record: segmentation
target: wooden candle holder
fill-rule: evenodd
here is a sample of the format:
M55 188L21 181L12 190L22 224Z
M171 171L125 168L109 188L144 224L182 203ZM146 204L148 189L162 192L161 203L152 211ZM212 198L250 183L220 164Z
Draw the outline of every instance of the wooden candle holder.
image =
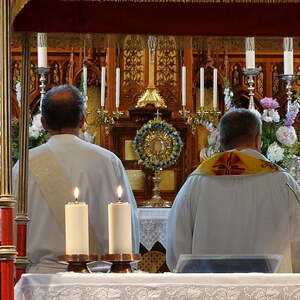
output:
M98 255L94 254L87 255L81 254L77 255L79 254L67 255L68 254L59 256L59 260L68 263L68 271L71 271L79 273L89 273L89 271L87 267L87 263L95 261L99 260L98 259Z
M112 263L111 270L112 273L131 273L132 269L130 263L134 262L138 262L141 258L141 254L135 254L132 253L128 254L105 254L101 255L101 260L103 261Z

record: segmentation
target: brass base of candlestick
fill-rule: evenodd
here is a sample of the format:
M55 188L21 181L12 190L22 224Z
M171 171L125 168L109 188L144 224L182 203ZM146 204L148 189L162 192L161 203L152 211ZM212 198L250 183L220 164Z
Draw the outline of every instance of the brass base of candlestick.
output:
M153 199L153 197L149 200L145 200L140 203L139 204L140 207L153 208L153 207L162 208L168 208L172 207L173 202L167 200L159 199Z
M105 254L101 255L101 257L102 262L103 261L112 263L111 270L112 273L131 273L132 269L130 263L134 262L138 262L141 258L141 254Z
M58 257L59 259L59 261L66 262L68 263L68 271L71 271L79 273L89 273L89 271L87 267L87 263L95 261L99 260L98 259L98 255L94 254L86 255L82 254L76 255L77 254L69 255L65 254L67 255L62 255Z

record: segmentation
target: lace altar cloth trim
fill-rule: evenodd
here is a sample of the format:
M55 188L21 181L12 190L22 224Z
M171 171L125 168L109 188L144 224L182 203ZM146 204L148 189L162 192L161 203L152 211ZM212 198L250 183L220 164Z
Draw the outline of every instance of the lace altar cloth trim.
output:
M157 208L147 208L143 209L139 208L138 212L140 231L140 242L149 252L158 240L166 249L167 231L167 222L170 209L165 208L161 209Z
M250 299L261 300L275 300L284 299L295 300L300 298L300 283L295 285L290 285L286 284L280 285L269 284L263 285L251 285L247 286L243 285L181 285L169 284L157 286L149 284L141 285L122 285L114 284L103 286L86 285L78 287L72 285L66 286L67 285L40 286L36 287L30 286L25 286L23 295L17 294L15 300L83 300L83 299L96 300L120 299L125 300L152 300L156 299L173 300L191 300L196 299L210 300L214 299L227 300L246 300Z

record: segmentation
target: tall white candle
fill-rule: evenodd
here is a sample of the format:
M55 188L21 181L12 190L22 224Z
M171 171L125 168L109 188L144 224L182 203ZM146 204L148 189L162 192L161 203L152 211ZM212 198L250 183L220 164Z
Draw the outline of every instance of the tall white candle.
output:
M119 202L108 204L108 219L109 225L108 223L109 235L109 254L132 253L132 248L131 209L131 205L126 202L117 201ZM119 201L121 198L122 192L122 188L118 186Z
M204 69L202 66L200 69L200 107L203 108L205 104L204 99Z
M182 106L186 106L186 67L184 66L182 66Z
M84 202L77 202L79 193L78 187L74 190L74 194L76 201L74 202L70 202L65 205L65 215L66 251L66 255L77 254L84 254L89 255L89 235L88 224L89 226L88 219L88 205Z
M47 37L46 33L38 33L37 36L37 49L38 63L38 67L44 67L44 68L48 67L47 60Z
M247 37L245 41L245 45L246 59L246 68L255 68L255 41L254 37Z
M213 70L213 108L216 109L217 109L218 105L217 94L217 70L215 67Z
M283 42L284 52L284 74L288 74L287 75L293 74L294 70L293 69L293 38L287 37L285 37Z
M115 101L116 99L115 105L116 103L116 108L119 108L120 102L120 69L118 66L116 69L116 97Z
M87 97L87 68L84 64L83 69L83 91L85 99L86 101Z
M105 103L105 81L106 73L106 69L107 68L103 67L101 69L101 97L100 101L101 107L104 107Z

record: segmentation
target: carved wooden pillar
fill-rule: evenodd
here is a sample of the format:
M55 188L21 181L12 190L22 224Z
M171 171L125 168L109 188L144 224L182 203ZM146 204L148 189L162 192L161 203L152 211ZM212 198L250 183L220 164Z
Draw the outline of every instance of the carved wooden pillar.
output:
M106 81L107 87L106 104L105 106L107 110L111 113L112 113L112 111L116 110L115 105L115 80L116 58L116 53L115 40L114 42L115 37L110 35L109 40L109 46L106 51L106 58L107 76ZM114 152L115 152L113 141L113 138L111 134L108 135L104 133L104 128L102 128L101 131L101 145L106 148ZM112 128L110 128L110 131L112 131Z

